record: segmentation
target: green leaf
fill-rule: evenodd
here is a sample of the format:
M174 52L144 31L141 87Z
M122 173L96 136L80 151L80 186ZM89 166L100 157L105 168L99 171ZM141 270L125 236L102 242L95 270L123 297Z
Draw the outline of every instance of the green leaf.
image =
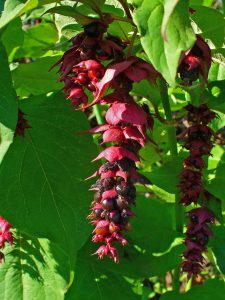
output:
M132 226L132 234L131 232L132 239L135 243L144 249L149 251L150 253L157 252L165 252L170 246L176 236L173 226L172 214L171 209L174 208L173 204L168 204L162 201L155 199L141 198L140 196L137 200L137 206L134 212L137 217L133 219Z
M8 60L11 62L13 60L15 52L16 52L20 45L21 46L22 45L24 37L24 33L22 29L22 22L20 18L16 18L16 19L10 22L7 26L3 32L1 39L6 51L8 56Z
M224 18L222 13L215 9L203 6L192 6L193 9L195 9L195 13L190 16L197 25L202 32L201 35L202 37L210 40L215 46L217 48L222 46L224 42L225 28L225 23Z
M175 81L179 60L182 53L193 46L195 40L195 36L190 24L189 20L188 5L188 1L180 1L173 10L167 23L166 38L168 40L163 40L161 33L161 29L165 12L163 3L159 0L147 1L149 0L145 0L137 3L138 7L134 13L134 20L138 27L141 37L141 42L143 47L151 62L154 66L163 76L170 85L175 85Z
M14 59L26 57L30 57L35 58L43 56L47 52L55 45L58 39L58 33L56 28L54 24L53 23L49 23L42 21L41 23L34 26L35 27L30 27L25 31L24 32L24 40L22 45L16 52Z
M45 12L45 13L58 14L65 16L68 16L73 18L80 24L84 25L90 22L91 21L93 21L93 18L91 17L86 16L80 13L75 7L67 6L59 6L51 8L50 9Z
M66 295L65 300L79 300L83 299L90 300L100 300L98 299L107 300L123 299L126 300L141 300L141 297L135 294L132 290L132 286L121 276L119 276L110 271L103 270L98 266L98 262L91 264L83 258L78 258L76 269L76 274L74 282L72 286Z
M9 68L7 55L3 46L0 41L0 58L1 56L0 65L0 91L1 89L0 98L0 162L1 162L7 150L13 139L13 138L18 116L18 105L16 99L16 95L15 91L13 87L12 80Z
M183 159L184 159L183 155L179 155L178 158L173 158L161 166L149 173L148 172L148 177L153 184L159 187L169 193L173 194L177 192L177 185L179 181L179 173L181 172L182 168ZM173 170L173 172L170 171Z
M4 10L0 19L0 28L4 27L5 25L15 18L30 10L34 8L38 5L38 0L29 0L25 1L21 0L6 0L4 7Z
M225 65L219 63L215 63L211 66L209 74L209 79L210 81L225 80Z
M163 17L161 30L162 36L164 36L166 35L166 31L167 25L171 16L171 15L173 12L175 8L179 1L180 0L165 0L164 3L164 15Z
M216 197L222 200L222 204L223 210L225 207L225 191L222 187L224 186L225 178L225 163L220 163L215 171L215 178L207 183L206 188L206 189Z
M114 20L109 26L107 31L109 34L117 36L124 40L128 40L131 33L132 31L133 33L133 27L130 23L126 22L118 21L119 20Z
M156 85L152 84L148 81L147 80L143 80L139 82L133 84L133 88L132 91L137 95L141 97L145 97L147 99L157 107L162 102L161 97L159 90Z
M215 226L217 227L213 228L212 227L214 236L210 239L210 243L209 246L211 247L216 259L216 263L220 271L225 275L225 263L224 259L225 253L225 227L223 226Z
M69 281L70 269L68 256L55 244L46 239L29 238L28 236L20 234L13 247L8 246L4 251L6 255L6 262L1 265L0 272L0 279L1 299L20 300L28 300L32 299L39 300L53 300L51 299L59 300L63 300L67 287Z
M14 82L15 87L19 96L28 96L31 94L38 95L52 91L56 91L62 89L62 84L56 81L59 79L59 75L56 74L57 68L51 71L48 70L54 65L54 63L62 57L59 56L54 56L50 57L45 57L38 59L33 62L26 64L20 64L16 69L12 71L12 75Z
M208 84L208 90L205 90L205 99L207 103L210 108L216 110L220 112L225 113L225 100L224 96L225 88L225 80L221 80L219 81L214 81Z
M0 13L3 11L5 2L7 0L2 0L0 3Z
M191 290L184 294L180 294L175 292L169 292L163 295L160 299L161 300L194 300L198 299L205 300L210 300L214 299L219 300L224 300L225 288L225 284L222 280L214 279L210 279L203 284L194 286Z
M79 260L87 263L97 269L104 271L110 272L119 276L127 276L133 278L146 278L154 276L164 276L166 272L176 267L181 261L180 256L183 250L183 245L179 245L173 241L177 234L173 229L173 222L171 214L174 208L174 205L169 205L164 202L161 202L155 199L149 199L138 197L137 202L137 206L133 213L137 214L132 223L132 228L128 237L128 245L124 247L117 245L120 255L119 254L120 260L119 264L115 264L112 260L106 258L102 260L98 260L96 256L90 255L95 252L99 246L91 242L91 237L81 250L79 256ZM77 278L82 277L82 273L78 268L74 271L77 272Z
M93 9L95 12L99 12L101 8L105 2L105 0L97 0L99 1L93 0L79 0L76 2L79 2Z
M95 155L91 137L87 135L81 137L78 133L87 130L87 122L82 112L72 111L61 92L48 97L43 95L23 101L21 108L32 128L26 131L25 138L17 136L10 148L0 168L0 196L1 214L14 226L20 230L33 236L44 237L59 244L70 257L71 261L75 260L76 252L86 240L90 230L86 217L88 213L91 200L87 191L90 184L83 180L94 171L90 163Z

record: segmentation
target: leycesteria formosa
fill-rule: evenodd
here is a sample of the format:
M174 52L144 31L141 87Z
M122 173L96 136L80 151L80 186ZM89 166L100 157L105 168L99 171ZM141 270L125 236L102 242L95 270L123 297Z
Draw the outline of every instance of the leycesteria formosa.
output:
M90 187L95 192L90 214L88 218L94 226L92 242L102 244L95 253L101 260L105 255L117 262L119 261L116 244L127 245L127 240L123 234L130 229L130 219L134 214L131 209L135 202L136 191L135 183L149 184L148 179L139 174L136 165L140 160L139 151L149 139L147 132L153 128L153 119L148 110L138 104L130 94L134 82L138 82L146 79L155 85L158 77L162 80L161 75L147 62L135 56L125 56L124 50L127 45L117 37L107 34L107 25L97 20L84 26L84 31L71 39L72 46L54 66L59 65L60 81L64 81L64 91L68 100L70 100L73 107L84 110L94 105L107 105L108 109L105 114L105 123L91 129L87 132L101 134L101 143L103 150L93 161L104 159L107 161L90 177L98 177L97 182ZM183 254L182 270L187 273L189 277L200 272L204 262L204 258L202 254L206 249L208 238L213 235L210 226L215 223L215 215L204 205L212 197L205 189L203 185L202 172L205 165L204 156L210 155L215 134L208 124L216 116L205 103L197 107L190 104L185 107L189 126L182 135L183 146L190 154L184 161L179 184L181 204L185 206L193 204L198 206L187 213L189 221L185 235L186 250ZM196 41L193 47L181 55L177 73L182 85L189 86L198 79L206 83L211 62L211 53L209 47L200 35L196 35Z

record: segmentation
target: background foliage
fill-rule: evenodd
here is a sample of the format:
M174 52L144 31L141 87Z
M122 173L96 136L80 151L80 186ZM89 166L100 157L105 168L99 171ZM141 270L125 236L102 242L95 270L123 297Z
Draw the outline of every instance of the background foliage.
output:
M121 261L117 266L108 260L100 261L90 255L95 250L90 241L91 227L86 220L92 195L87 191L91 183L83 180L94 172L90 161L97 155L96 142L88 135L79 135L90 127L86 117L81 111L72 111L61 91L62 87L55 70L49 72L49 68L59 59L70 44L69 39L82 30L82 26L88 19L98 17L96 7L103 13L111 13L115 18L108 31L126 40L131 38L134 30L133 24L122 20L125 14L120 3L125 1L102 1L4 0L0 2L0 82L0 214L13 225L17 236L15 246L6 248L6 262L0 266L0 289L1 299L10 300L58 300L62 299L71 300L108 300L122 297L126 300L168 299L224 299L225 287L224 281L225 267L225 229L223 223L223 214L225 207L225 192L223 188L225 180L225 155L223 146L216 145L208 162L208 169L204 175L206 187L215 197L212 209L220 223L215 229L217 239L212 239L209 251L206 255L209 262L209 268L203 278L204 285L194 287L184 295L172 290L171 283L174 269L180 262L183 249L182 240L175 230L174 213L174 201L177 191L178 175L182 167L182 160L186 155L180 146L178 158L168 156L167 125L155 120L154 140L159 146L159 150L148 144L142 151L142 172L151 180L152 185L138 188L137 206L127 249L121 249ZM213 124L213 128L224 136L225 120L225 92L224 1L200 0L181 1L169 0L128 0L134 8L133 20L142 37L135 40L133 53L139 53L145 60L149 60L170 84L170 102L174 114L179 114L180 109L186 105L187 100L199 94L198 90L176 88L176 73L181 53L191 47L195 41L194 30L206 38L213 52L213 62L209 76L209 84L204 93L209 107L217 112L219 117ZM134 84L133 92L143 103L150 100L152 113L156 107L159 114L164 117L160 96L157 90L146 82ZM25 113L31 127L26 133L25 138L14 136L19 107ZM189 17L186 10L189 6L197 12ZM95 115L89 114L89 122ZM146 53L140 52L142 46Z

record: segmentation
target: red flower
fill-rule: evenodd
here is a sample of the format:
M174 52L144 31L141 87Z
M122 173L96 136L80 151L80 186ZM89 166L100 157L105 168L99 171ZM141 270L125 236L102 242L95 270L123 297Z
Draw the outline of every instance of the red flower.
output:
M181 61L178 69L178 73L179 73L181 78L184 82L186 84L193 84L191 83L199 78L199 74L201 74L205 81L207 81L208 73L209 70L211 65L211 51L207 43L202 39L200 35L196 35L197 39L196 42L192 48L184 53L185 54L181 57Z

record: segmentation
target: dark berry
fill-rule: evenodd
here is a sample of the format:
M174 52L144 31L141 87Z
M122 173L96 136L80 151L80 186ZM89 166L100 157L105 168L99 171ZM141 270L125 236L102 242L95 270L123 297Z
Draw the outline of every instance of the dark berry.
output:
M122 197L119 196L116 200L116 205L117 203L118 208L122 209L127 207L128 206L128 202Z
M103 211L103 209L95 209L94 212L96 218L101 218L102 216L101 215Z
M101 203L103 208L108 211L112 211L114 208L115 200L113 199L104 199Z
M198 216L194 215L193 215L190 217L192 222L195 224L199 223L198 222Z
M115 222L113 223L118 223L120 219L120 213L119 212L114 210L115 211L111 211L109 214L109 217L110 221Z
M92 92L96 90L96 89L93 83L90 82L87 86L88 90L92 91Z
M124 196L128 194L130 190L131 186L127 182L123 181L120 182L120 183L116 185L115 189L118 194L122 196Z
M79 73L76 79L76 82L82 85L87 83L88 78L86 74L84 73Z

